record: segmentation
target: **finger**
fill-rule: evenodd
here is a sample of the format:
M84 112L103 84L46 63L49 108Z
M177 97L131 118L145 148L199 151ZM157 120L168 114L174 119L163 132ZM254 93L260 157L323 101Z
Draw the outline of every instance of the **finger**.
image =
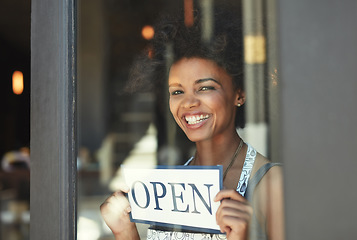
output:
M215 196L214 201L217 202L227 198L233 199L239 201L245 202L247 200L236 191L232 189L225 189L223 190L222 190Z
M120 198L125 197L125 192L124 192L120 190L117 191L112 193L113 194L109 197L114 198Z
M117 191L113 192L114 193L110 196L117 197L126 197L125 193L126 195L130 190L130 188L126 185L123 183L123 184L119 186Z
M229 228L229 229L230 230L226 231L227 235L231 232L235 232L242 236L246 233L249 228L249 222L245 220L241 219L238 219L234 217L229 216L225 216L222 220L222 222L219 226L222 228L226 229Z
M249 207L250 207L250 205L248 201L242 201L230 199L224 198L226 199L221 200L220 208L221 207L227 207L241 209L243 210Z
M227 235L231 232L231 228L227 226L223 226L225 227L220 227L221 234L222 233L226 233Z
M247 221L249 221L251 217L250 212L248 211L243 210L234 208L230 208L226 207L227 208L223 208L216 212L216 218L217 224L219 224L223 223L223 219L226 217L231 217L235 218L240 221L242 220Z
M116 212L116 210L111 203L106 201L107 202L102 203L100 207L100 211L103 216L105 215L112 214L114 212Z
M128 217L131 210L130 206L129 206L126 208L124 208L118 207L110 203L105 203L101 208L100 210L101 214L106 222L108 221L110 222L114 222L120 219L124 221L130 220L129 217Z
M232 229L231 228L227 226L228 227L224 227L224 232L228 235L229 235Z
M111 211L121 212L124 211L129 212L131 211L130 204L128 200L124 195L122 192L115 192L108 198L105 201L102 205L101 208L107 208L111 209Z
M126 193L128 193L130 191L130 187L125 183L124 182L120 182L116 187L117 187L117 192L120 191Z
M253 208L247 202L245 203L240 202L235 200L225 199L223 199L216 213L216 218L217 220L221 219L221 217L226 215L240 217L246 219L250 219L253 214Z

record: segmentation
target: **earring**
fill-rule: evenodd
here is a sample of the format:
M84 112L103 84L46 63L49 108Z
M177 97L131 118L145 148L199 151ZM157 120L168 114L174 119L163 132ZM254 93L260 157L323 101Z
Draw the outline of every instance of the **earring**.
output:
M239 103L236 105L239 107L242 105Z

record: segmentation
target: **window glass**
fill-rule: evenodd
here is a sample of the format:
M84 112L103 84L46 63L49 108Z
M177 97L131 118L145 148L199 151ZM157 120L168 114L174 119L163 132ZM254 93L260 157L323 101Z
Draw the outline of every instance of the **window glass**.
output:
M121 180L120 169L121 164L139 163L144 166L157 165L172 165L183 164L195 151L194 145L177 126L168 110L168 92L166 86L157 86L158 91L146 90L144 85L138 92L128 94L126 88L131 68L137 56L145 50L150 55L150 40L155 33L152 27L162 13L173 13L180 9L190 10L191 6L197 6L208 14L204 24L205 32L209 35L212 28L211 14L214 4L213 0L196 1L190 0L167 1L161 0L137 1L95 0L79 2L78 59L78 130L78 190L78 240L113 239L113 235L100 216L99 206L116 188ZM244 32L244 67L246 90L250 95L249 106L245 107L246 127L238 130L244 140L255 146L259 152L274 161L278 161L275 150L277 129L277 111L276 98L278 86L274 27L275 23L274 5L269 6L263 1L233 1L226 1L242 9L243 25L240 30ZM140 235L144 238L146 233L146 226L139 226ZM185 19L189 25L192 17L188 14Z

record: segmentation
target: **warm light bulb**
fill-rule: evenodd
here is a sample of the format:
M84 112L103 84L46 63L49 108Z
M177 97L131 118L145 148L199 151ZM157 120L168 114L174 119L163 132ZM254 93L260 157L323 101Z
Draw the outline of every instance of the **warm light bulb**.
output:
M147 25L142 28L142 32L141 32L144 39L149 40L153 38L154 36L154 28L152 26L148 25Z
M19 95L21 95L23 92L24 88L23 73L20 71L15 71L12 76L12 86L14 94Z

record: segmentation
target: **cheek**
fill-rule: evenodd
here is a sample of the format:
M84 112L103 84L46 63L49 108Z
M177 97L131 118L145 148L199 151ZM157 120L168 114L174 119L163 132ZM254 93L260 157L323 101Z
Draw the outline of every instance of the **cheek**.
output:
M176 117L177 111L177 105L176 101L175 101L171 99L169 101L169 107L171 114L175 117Z
M210 104L212 108L213 108L220 118L223 116L223 119L230 118L231 114L233 114L234 108L235 108L234 104L231 100L224 97L218 97L214 99L211 99L214 101L210 101Z
M170 99L169 103L169 107L172 117L173 115L174 120L179 127L182 128L179 115L178 110L178 105L177 101L171 101Z
M205 99L206 104L210 106L210 108L215 110L216 111L222 111L226 109L228 105L227 99L223 96L219 95L214 95Z

